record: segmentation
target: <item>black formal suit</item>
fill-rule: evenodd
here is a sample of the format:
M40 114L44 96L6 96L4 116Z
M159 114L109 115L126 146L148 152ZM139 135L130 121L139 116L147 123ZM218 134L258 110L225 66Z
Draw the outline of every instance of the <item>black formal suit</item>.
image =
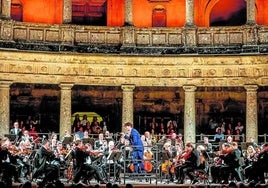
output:
M20 138L22 135L22 130L20 128L14 129L16 128L12 128L10 131L10 134L16 135Z
M180 183L182 184L185 178L185 174L186 175L191 179L192 182L194 179L194 177L191 172L192 172L199 167L200 163L200 159L198 151L194 148L193 148L192 152L186 157L185 158L185 162L181 165L177 166L175 169L175 173L177 180L178 178L178 183Z
M86 158L89 156L91 157L89 151L84 151L78 147L75 148L73 155L75 161L74 166L74 177L73 181L76 183L78 183L83 176L84 180L89 180L93 178L95 178L98 182L103 183L105 183L105 181L101 175L101 171L95 166L91 164L87 164L86 162ZM93 160L94 159L90 160L93 161Z
M253 163L250 169L249 170L249 181L255 180L253 181L256 182L265 183L265 179L264 174L266 172L268 172L268 146L266 146L266 148L258 154L257 161L253 162Z
M221 155L220 158L222 158L224 162L224 164L220 167L219 174L223 181L223 183L227 183L230 173L235 177L237 181L242 181L243 179L241 172L240 157L241 159L241 151L238 149L234 149L229 153L225 155Z
M58 178L58 167L60 167L56 165L56 158L53 151L47 150L45 147L41 146L36 153L36 154L33 166L34 164L34 166L32 178L38 178L40 175L45 174L44 178L42 182L44 184L47 182L45 181L56 179Z

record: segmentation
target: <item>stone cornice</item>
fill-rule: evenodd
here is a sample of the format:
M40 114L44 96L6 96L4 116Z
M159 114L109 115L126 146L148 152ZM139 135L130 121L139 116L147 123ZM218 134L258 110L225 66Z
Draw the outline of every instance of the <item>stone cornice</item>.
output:
M267 55L243 55L225 56L221 55L217 56L143 56L117 55L107 55L56 53L43 53L12 51L0 51L0 80L9 80L15 83L44 83L51 84L70 83L84 85L95 85L120 86L126 84L132 84L136 86L166 86L177 87L185 85L206 86L243 86L249 84L264 86L268 84L268 60Z

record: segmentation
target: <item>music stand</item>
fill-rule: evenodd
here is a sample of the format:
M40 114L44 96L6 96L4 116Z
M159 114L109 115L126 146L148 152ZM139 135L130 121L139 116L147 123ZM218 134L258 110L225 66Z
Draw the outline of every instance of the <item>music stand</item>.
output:
M114 162L119 160L120 159L122 155L122 151L113 151L108 155L107 160L113 160Z
M4 137L7 137L11 142L12 140L12 142L16 140L18 136L15 134L5 134Z
M122 151L113 151L108 155L107 160L108 161L113 161L113 163L108 162L109 168L109 183L110 181L111 174L111 169L110 165L113 165L113 175L115 180L116 176L116 170L118 163L118 162L122 155Z

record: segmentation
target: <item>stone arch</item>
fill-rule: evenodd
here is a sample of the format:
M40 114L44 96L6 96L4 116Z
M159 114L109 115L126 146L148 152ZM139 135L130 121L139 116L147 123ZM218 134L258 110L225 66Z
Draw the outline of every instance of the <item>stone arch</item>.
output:
M167 17L166 14L166 8L164 6L160 5L156 5L153 9L152 14L152 27L166 27L167 22L166 17Z
M247 17L246 8L247 8L246 1L244 0L239 0L235 1L229 0L219 0L212 8L210 11L209 16L209 25L228 26L242 25L246 24ZM214 20L213 18L214 16Z
M11 18L16 21L23 21L23 2L22 4L21 0L12 0L11 5Z
M212 9L220 0L198 0L200 1L195 1L195 19L196 25L201 26L209 27L210 23L210 13Z

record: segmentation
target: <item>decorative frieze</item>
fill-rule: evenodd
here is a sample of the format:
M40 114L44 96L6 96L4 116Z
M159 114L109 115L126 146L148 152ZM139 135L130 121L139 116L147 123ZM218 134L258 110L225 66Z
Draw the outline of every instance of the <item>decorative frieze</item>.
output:
M268 76L267 59L266 55L260 56L249 55L247 56L201 56L197 57L179 56L175 57L125 56L116 55L102 56L95 55L69 54L38 53L11 51L1 51L0 56L0 79L7 80L11 79L17 82L42 83L50 83L57 84L61 82L71 81L77 83L89 85L95 84L119 86L127 82L131 78L135 77L135 79L131 79L131 84L143 86L159 85L160 86L173 86L182 85L189 82L198 86L242 86L249 83L261 85L267 85Z

